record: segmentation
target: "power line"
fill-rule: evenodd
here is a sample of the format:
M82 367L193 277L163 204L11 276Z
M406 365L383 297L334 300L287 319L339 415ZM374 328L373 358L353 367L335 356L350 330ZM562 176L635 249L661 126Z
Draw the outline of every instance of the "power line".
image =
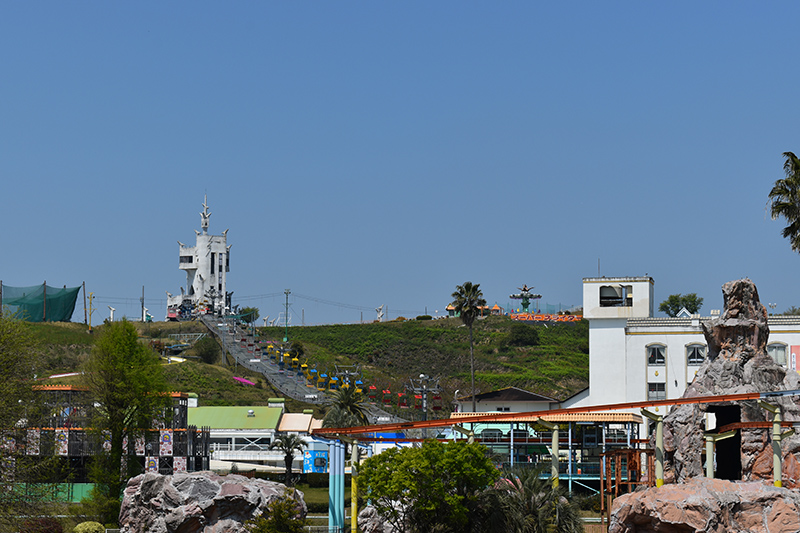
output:
M335 301L292 292L292 295L298 298L324 305L340 308L362 311L375 312L375 306L366 306ZM95 298L98 303L106 304L129 305L140 305L141 297L98 296L96 294ZM272 299L284 296L283 292L240 296L236 296L235 300L242 303L268 299ZM401 315L411 315L422 314L424 311L417 310L397 309L391 308L392 312ZM146 298L149 303L162 306L166 306L168 300L161 298Z

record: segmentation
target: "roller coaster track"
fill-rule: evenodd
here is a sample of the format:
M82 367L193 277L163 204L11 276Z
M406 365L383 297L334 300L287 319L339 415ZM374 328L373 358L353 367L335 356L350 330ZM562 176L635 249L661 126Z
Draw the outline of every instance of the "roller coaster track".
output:
M392 432L460 425L472 423L480 423L510 421L522 418L545 418L549 416L577 413L590 413L628 409L642 409L654 407L692 404L728 402L767 399L782 396L800 396L800 389L780 391L766 392L759 392L680 398L663 400L632 402L537 411L512 413L477 414L473 416L461 416L457 418L443 419L414 422L401 422L346 428L323 428L315 429L311 432L316 435L353 435L377 432Z

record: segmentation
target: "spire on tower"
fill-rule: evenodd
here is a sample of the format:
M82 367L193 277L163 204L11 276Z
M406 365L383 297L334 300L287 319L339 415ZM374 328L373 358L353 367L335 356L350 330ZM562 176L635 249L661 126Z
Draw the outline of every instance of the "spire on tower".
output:
M209 221L211 214L208 210L207 199L207 195L205 195L203 205L204 209L201 215L201 225L203 232L203 234L207 234L208 227L209 225Z

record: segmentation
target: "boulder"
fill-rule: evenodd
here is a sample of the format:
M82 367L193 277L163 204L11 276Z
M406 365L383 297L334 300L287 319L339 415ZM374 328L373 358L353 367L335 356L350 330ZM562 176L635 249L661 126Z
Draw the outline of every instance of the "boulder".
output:
M122 533L244 533L244 522L265 512L269 504L287 493L287 488L283 484L233 475L221 476L211 472L206 472L180 473L169 476L152 473L146 473L130 479L124 492L119 521ZM307 511L302 492L294 490L293 496L301 510L304 517Z
M359 530L363 533L398 533L391 523L385 521L378 513L376 509L372 506L365 506L358 514L358 522Z
M768 533L800 531L800 494L790 489L775 487L762 482L738 482L697 477L680 484L672 484L620 496L614 500L608 533L702 532L725 533L735 532Z
M707 358L683 396L690 397L798 389L798 372L787 372L765 352L769 334L766 309L760 301L756 287L750 279L741 279L723 284L724 311L719 317L701 324L708 346ZM705 475L705 452L704 431L715 432L728 424L740 422L768 422L772 416L753 401L682 405L673 408L664 420L665 482L681 482L693 477ZM773 479L770 429L743 428L731 439L719 441L716 446L717 477L749 481ZM800 487L800 437L795 436L782 440L784 487ZM784 421L800 421L800 407L795 396L770 398L770 403L779 405ZM709 412L716 414L716 427L705 428L705 415Z

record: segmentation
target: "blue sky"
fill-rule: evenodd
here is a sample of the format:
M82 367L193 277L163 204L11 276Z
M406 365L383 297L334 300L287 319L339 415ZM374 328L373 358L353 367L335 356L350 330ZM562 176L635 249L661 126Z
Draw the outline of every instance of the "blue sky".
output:
M787 2L439 2L6 2L0 5L0 168L3 190L0 278L6 285L86 285L98 298L94 322L107 318L109 304L121 315L137 316L142 286L152 315L163 320L166 291L177 293L186 279L178 269L178 240L192 244L204 193L209 196L212 234L227 229L232 250L229 286L237 303L254 306L274 318L282 309L284 289L292 289L292 323L356 322L375 318L373 308L387 304L390 318L443 311L457 283L479 282L489 303L506 304L518 285L534 285L549 304L580 305L583 276L632 276L653 275L657 303L673 293L696 292L705 299L704 311L722 307L721 284L744 276L755 280L763 302L777 303L777 312L800 303L800 259L764 211L771 184L782 176L782 151L800 151L796 22L800 5Z

